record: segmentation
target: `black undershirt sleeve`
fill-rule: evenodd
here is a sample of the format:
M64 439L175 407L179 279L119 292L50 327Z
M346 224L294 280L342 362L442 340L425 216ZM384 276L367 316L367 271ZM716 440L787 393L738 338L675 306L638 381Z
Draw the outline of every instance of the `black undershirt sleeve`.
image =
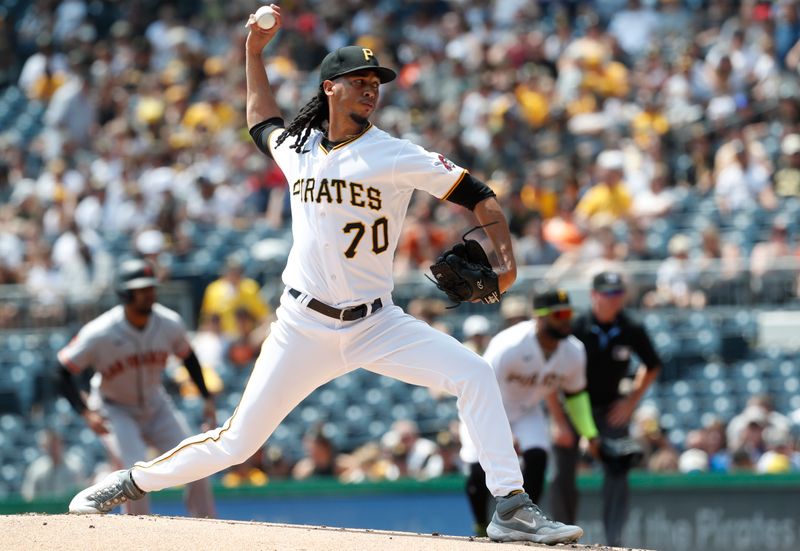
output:
M284 129L285 125L284 120L279 117L272 117L255 125L251 128L249 130L250 135L258 149L271 158L272 156L269 148L268 139L272 131L278 129Z
M58 372L59 371L61 386L61 391L63 395L71 405L75 412L81 415L87 410L87 406L82 398L77 384L72 374L64 365L59 362Z
M495 193L484 183L467 172L455 189L447 196L446 200L467 208L474 211L475 206L482 201L490 197L494 197Z
M184 360L184 364L192 380L198 389L203 398L208 398L210 394L205 384L204 379L199 361L192 350L189 355Z

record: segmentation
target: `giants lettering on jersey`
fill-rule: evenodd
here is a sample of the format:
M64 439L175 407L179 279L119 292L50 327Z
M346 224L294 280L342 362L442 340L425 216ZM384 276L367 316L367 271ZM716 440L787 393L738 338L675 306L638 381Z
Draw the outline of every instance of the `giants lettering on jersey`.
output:
M109 380L112 379L127 369L162 368L164 367L169 356L169 353L164 351L149 351L139 354L132 354L121 360L119 360L110 365L103 373L103 377Z
M292 186L292 195L299 197L302 202L333 203L341 204L346 201L351 205L357 207L367 207L376 211L380 210L382 205L381 193L379 189L370 186L365 188L363 184L355 182L348 182L344 180L323 178L317 182L315 178L306 178L296 180Z
M537 386L539 382L540 373L522 374L511 372L506 375L506 381L509 383L516 383L525 386ZM540 383L544 388L554 388L560 384L561 375L551 372L549 373L545 374Z

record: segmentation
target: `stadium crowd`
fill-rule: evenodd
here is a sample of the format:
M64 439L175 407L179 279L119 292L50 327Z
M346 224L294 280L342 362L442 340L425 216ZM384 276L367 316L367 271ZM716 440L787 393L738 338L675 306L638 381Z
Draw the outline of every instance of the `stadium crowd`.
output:
M282 111L291 115L315 93L317 65L327 51L353 42L365 46L398 71L397 82L386 87L374 123L392 134L406 137L467 167L495 191L509 218L520 266L547 266L552 282L580 266L629 272L632 262L651 262L655 273L631 297L639 308L700 308L739 297L776 303L797 300L800 222L800 1L648 0L544 1L506 0L349 1L345 3L290 0L281 3L285 28L264 59ZM110 288L117 258L108 243L122 239L128 254L150 255L166 268L193 255L206 231L266 225L279 231L290 225L285 178L273 162L254 149L245 125L244 22L256 6L250 0L154 1L16 0L0 7L0 282L24 287L35 319L40 324L68 324L66 304L90 303ZM726 426L718 421L691 432L680 447L665 437L655 413L642 407L635 425L648 450L647 467L656 471L753 469L766 473L800 469L796 432L800 415L771 410L768 397L759 397ZM399 424L384 439L331 459L330 443L317 429L303 440L309 456L297 464L269 445L247 464L224 475L230 485L271 476L335 474L349 481L457 470L457 431L444 430L430 439L419 437L414 426ZM469 225L458 207L420 195L413 200L396 259L398 275L424 268ZM252 295L246 304L213 312L214 291L201 311L198 351L245 368L257 352L258 338L248 339L269 313ZM19 305L0 302L0 327L16 327ZM242 270L248 251L242 256L224 269ZM441 311L416 310L435 322ZM413 452L419 447L423 465L413 466Z

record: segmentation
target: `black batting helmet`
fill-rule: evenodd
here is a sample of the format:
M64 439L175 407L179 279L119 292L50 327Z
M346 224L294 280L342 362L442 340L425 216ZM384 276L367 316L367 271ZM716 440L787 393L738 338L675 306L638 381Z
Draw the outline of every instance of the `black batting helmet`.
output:
M148 260L136 258L124 261L120 266L117 275L116 291L120 298L125 302L130 302L133 290L157 286L158 282L153 265Z

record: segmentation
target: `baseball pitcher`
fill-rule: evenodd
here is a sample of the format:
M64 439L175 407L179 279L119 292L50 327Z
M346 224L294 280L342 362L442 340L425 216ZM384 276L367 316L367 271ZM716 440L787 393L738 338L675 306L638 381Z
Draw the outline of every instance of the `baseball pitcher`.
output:
M487 362L451 337L410 316L392 302L394 252L412 193L418 189L472 210L490 238L500 262L496 268L484 266L482 256L465 245L448 255L434 273L453 299L496 303L517 277L508 225L492 190L442 155L393 137L369 122L379 103L381 86L395 78L395 72L379 64L375 51L352 45L332 51L322 60L317 95L286 125L281 116L262 61L262 51L281 27L280 8L272 4L277 23L267 31L259 28L251 16L246 44L247 121L256 146L275 160L287 178L291 201L293 244L282 278L286 286L274 321L237 410L220 428L185 440L177 447L153 461L136 463L132 469L118 472L76 495L69 507L72 512L103 513L114 500L137 499L145 493L197 480L246 459L268 438L285 416L318 386L359 367L409 383L443 390L457 396L459 409L476 446L491 491L499 505L486 533L494 540L557 543L578 540L583 532L582 528L550 521L523 491L523 481L497 382Z

